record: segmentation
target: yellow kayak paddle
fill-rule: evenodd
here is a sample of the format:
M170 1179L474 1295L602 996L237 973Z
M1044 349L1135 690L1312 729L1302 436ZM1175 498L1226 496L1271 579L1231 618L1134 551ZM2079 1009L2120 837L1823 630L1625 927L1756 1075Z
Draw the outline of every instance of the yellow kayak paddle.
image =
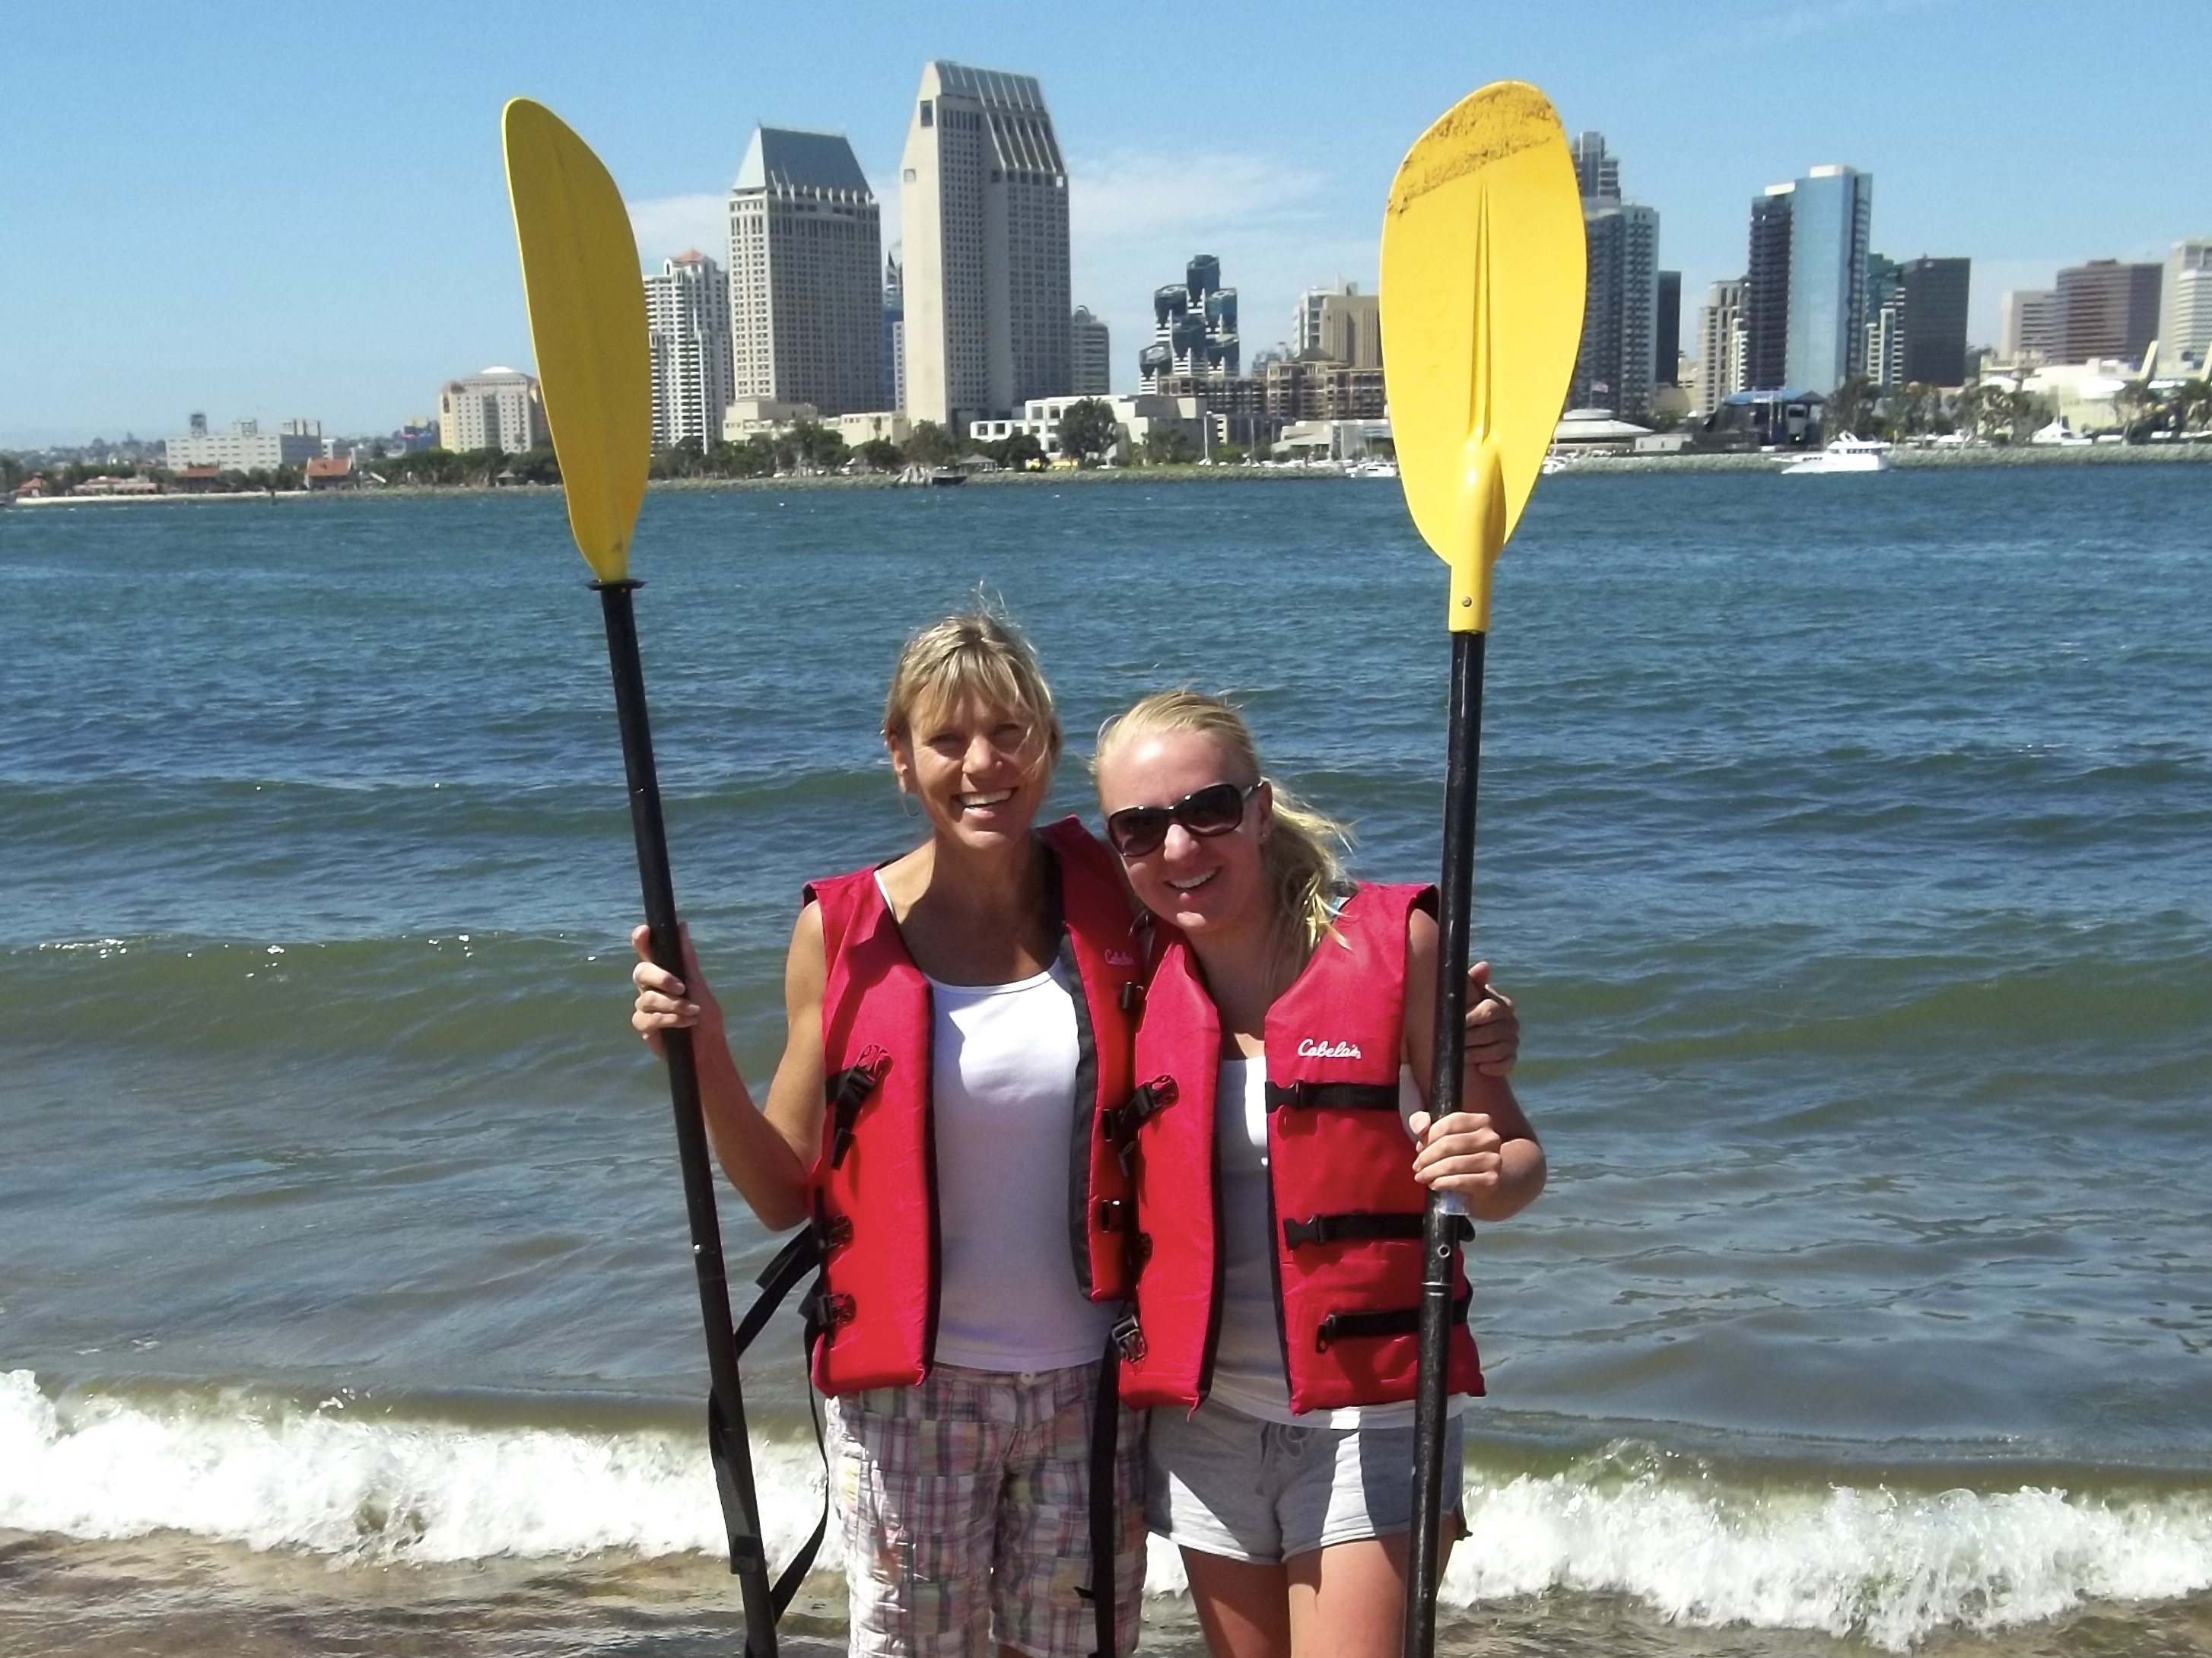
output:
M1460 1108L1483 675L1492 569L1537 481L1571 377L1582 333L1587 255L1578 187L1565 135L1552 104L1533 86L1502 81L1471 94L1436 120L1401 162L1389 197L1382 237L1379 305L1388 396L1402 486L1417 529L1449 569L1448 621L1452 648L1431 1111L1438 1120ZM1432 1197L1425 1219L1413 1514L1403 1647L1407 1658L1430 1658L1434 1650L1449 1338L1461 1242L1472 1231L1459 1203Z
M602 601L647 919L656 963L682 976L684 963L635 623L628 557L652 453L649 351L641 266L628 212L609 173L580 138L541 104L515 98L502 114L506 163L542 397L562 478L571 529ZM767 1300L733 1332L712 1173L690 1032L675 1030L664 1039L709 1368L708 1444L734 1572L739 1578L747 1628L746 1658L776 1658L776 1619L811 1564L822 1530L770 1588L738 1371L738 1356L773 1307ZM794 1279L804 1265L788 1250L773 1271Z

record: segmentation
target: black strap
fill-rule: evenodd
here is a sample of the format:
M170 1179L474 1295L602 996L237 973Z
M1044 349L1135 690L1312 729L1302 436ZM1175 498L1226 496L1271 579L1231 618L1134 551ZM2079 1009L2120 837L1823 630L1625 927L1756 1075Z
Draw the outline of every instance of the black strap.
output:
M1272 1111L1280 1108L1304 1108L1398 1110L1401 1099L1397 1084L1301 1082L1287 1084L1266 1084L1266 1108Z
M1091 1440L1088 1517L1091 1558L1091 1583L1079 1588L1077 1593L1093 1604L1096 1646L1091 1658L1116 1658L1118 1649L1116 1621L1116 1573L1119 1518L1116 1473L1118 1440L1120 1346L1111 1337L1099 1367ZM1133 1315L1123 1321L1133 1324Z
M1334 1312L1321 1320L1316 1334L1316 1350L1326 1351L1335 1340L1419 1334L1420 1309L1415 1307L1375 1311ZM1454 1298L1450 1322L1458 1327L1467 1323L1472 1291Z
M831 1140L830 1163L833 1169L840 1166L851 1146L860 1108L890 1068L890 1058L881 1048L870 1047L855 1063L825 1078L825 1096L830 1120Z
M741 1357L792 1291L808 1273L819 1272L826 1253L825 1231L839 1224L833 1218L826 1228L821 1221L811 1222L783 1247L755 1281L762 1291L733 1333L733 1348ZM807 1396L817 1450L823 1467L823 1509L813 1531L778 1576L771 1588L771 1619L779 1621L811 1570L825 1536L830 1514L830 1472L817 1401L810 1383ZM814 1341L823 1325L823 1308L840 1297L829 1297L820 1279L799 1305L805 1322L805 1354L810 1360ZM709 1406L709 1442L726 1431L719 1411Z
M1295 1248L1307 1245L1324 1245L1341 1242L1416 1240L1423 1236L1424 1218L1420 1212L1362 1212L1315 1215L1304 1220L1285 1219L1282 1224L1285 1248Z
M809 1272L818 1269L823 1258L822 1232L811 1223L793 1236L756 1280L761 1291L734 1333L735 1353L742 1357L793 1287Z

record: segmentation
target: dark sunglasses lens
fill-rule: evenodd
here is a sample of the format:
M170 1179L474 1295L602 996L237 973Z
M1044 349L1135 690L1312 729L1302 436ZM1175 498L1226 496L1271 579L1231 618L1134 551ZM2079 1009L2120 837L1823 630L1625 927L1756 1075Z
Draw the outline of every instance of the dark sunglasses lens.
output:
M1243 792L1232 783L1223 783L1191 793L1174 809L1174 817L1193 835L1212 837L1230 832L1242 822L1244 801Z
M1164 843L1170 818L1169 810L1157 807L1137 807L1114 813L1107 821L1108 837L1117 852L1127 858L1142 856L1156 850Z

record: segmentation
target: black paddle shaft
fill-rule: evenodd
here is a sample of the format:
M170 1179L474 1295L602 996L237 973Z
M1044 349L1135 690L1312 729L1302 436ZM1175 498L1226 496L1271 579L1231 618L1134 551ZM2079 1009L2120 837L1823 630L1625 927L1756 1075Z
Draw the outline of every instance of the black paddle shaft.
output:
M727 1536L732 1572L738 1577L746 1623L745 1658L777 1658L775 1618L747 1436L714 1182L690 1031L671 1030L663 1038L709 1367L708 1445ZM684 957L667 850L631 596L641 582L591 582L602 601L646 916L655 963L682 977Z
M1430 1104L1433 1120L1459 1110L1463 1056L1486 634L1453 633L1439 924L1440 933ZM1431 1658L1434 1652L1451 1309L1464 1220L1431 1194L1424 1225L1425 1269L1419 1320L1420 1357L1416 1404L1413 1504L1403 1649L1407 1658Z

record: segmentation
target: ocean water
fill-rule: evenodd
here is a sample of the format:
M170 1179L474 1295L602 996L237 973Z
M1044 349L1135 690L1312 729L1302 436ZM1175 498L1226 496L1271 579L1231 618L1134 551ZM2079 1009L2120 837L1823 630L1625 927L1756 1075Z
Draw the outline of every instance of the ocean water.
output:
M1554 1168L1542 1202L1472 1248L1490 1382L1468 1448L1469 1527L1446 1580L1450 1653L2212 1653L2212 468L1898 472L1863 478L1565 477L1545 484L1498 571L1484 752L1475 934L1525 1017L1519 1085ZM638 902L596 603L548 497L17 509L0 525L0 1650L49 1653L720 1653L740 1625L698 1430L705 1382L663 1081L626 1029L626 930ZM1432 879L1443 755L1443 579L1387 483L1320 482L653 495L635 562L679 899L756 1075L780 1043L780 962L802 882L910 843L872 729L899 640L987 586L1038 640L1072 738L1059 801L1091 815L1079 759L1100 718L1161 683L1230 690L1246 704L1273 772L1358 823L1364 873ZM819 1491L793 1327L747 1368L763 1499L778 1558L811 1527ZM1146 1651L1200 1651L1173 1558L1154 1558ZM787 1628L794 1651L837 1640L842 1591L824 1570ZM724 1211L734 1278L773 1252L734 1200Z

